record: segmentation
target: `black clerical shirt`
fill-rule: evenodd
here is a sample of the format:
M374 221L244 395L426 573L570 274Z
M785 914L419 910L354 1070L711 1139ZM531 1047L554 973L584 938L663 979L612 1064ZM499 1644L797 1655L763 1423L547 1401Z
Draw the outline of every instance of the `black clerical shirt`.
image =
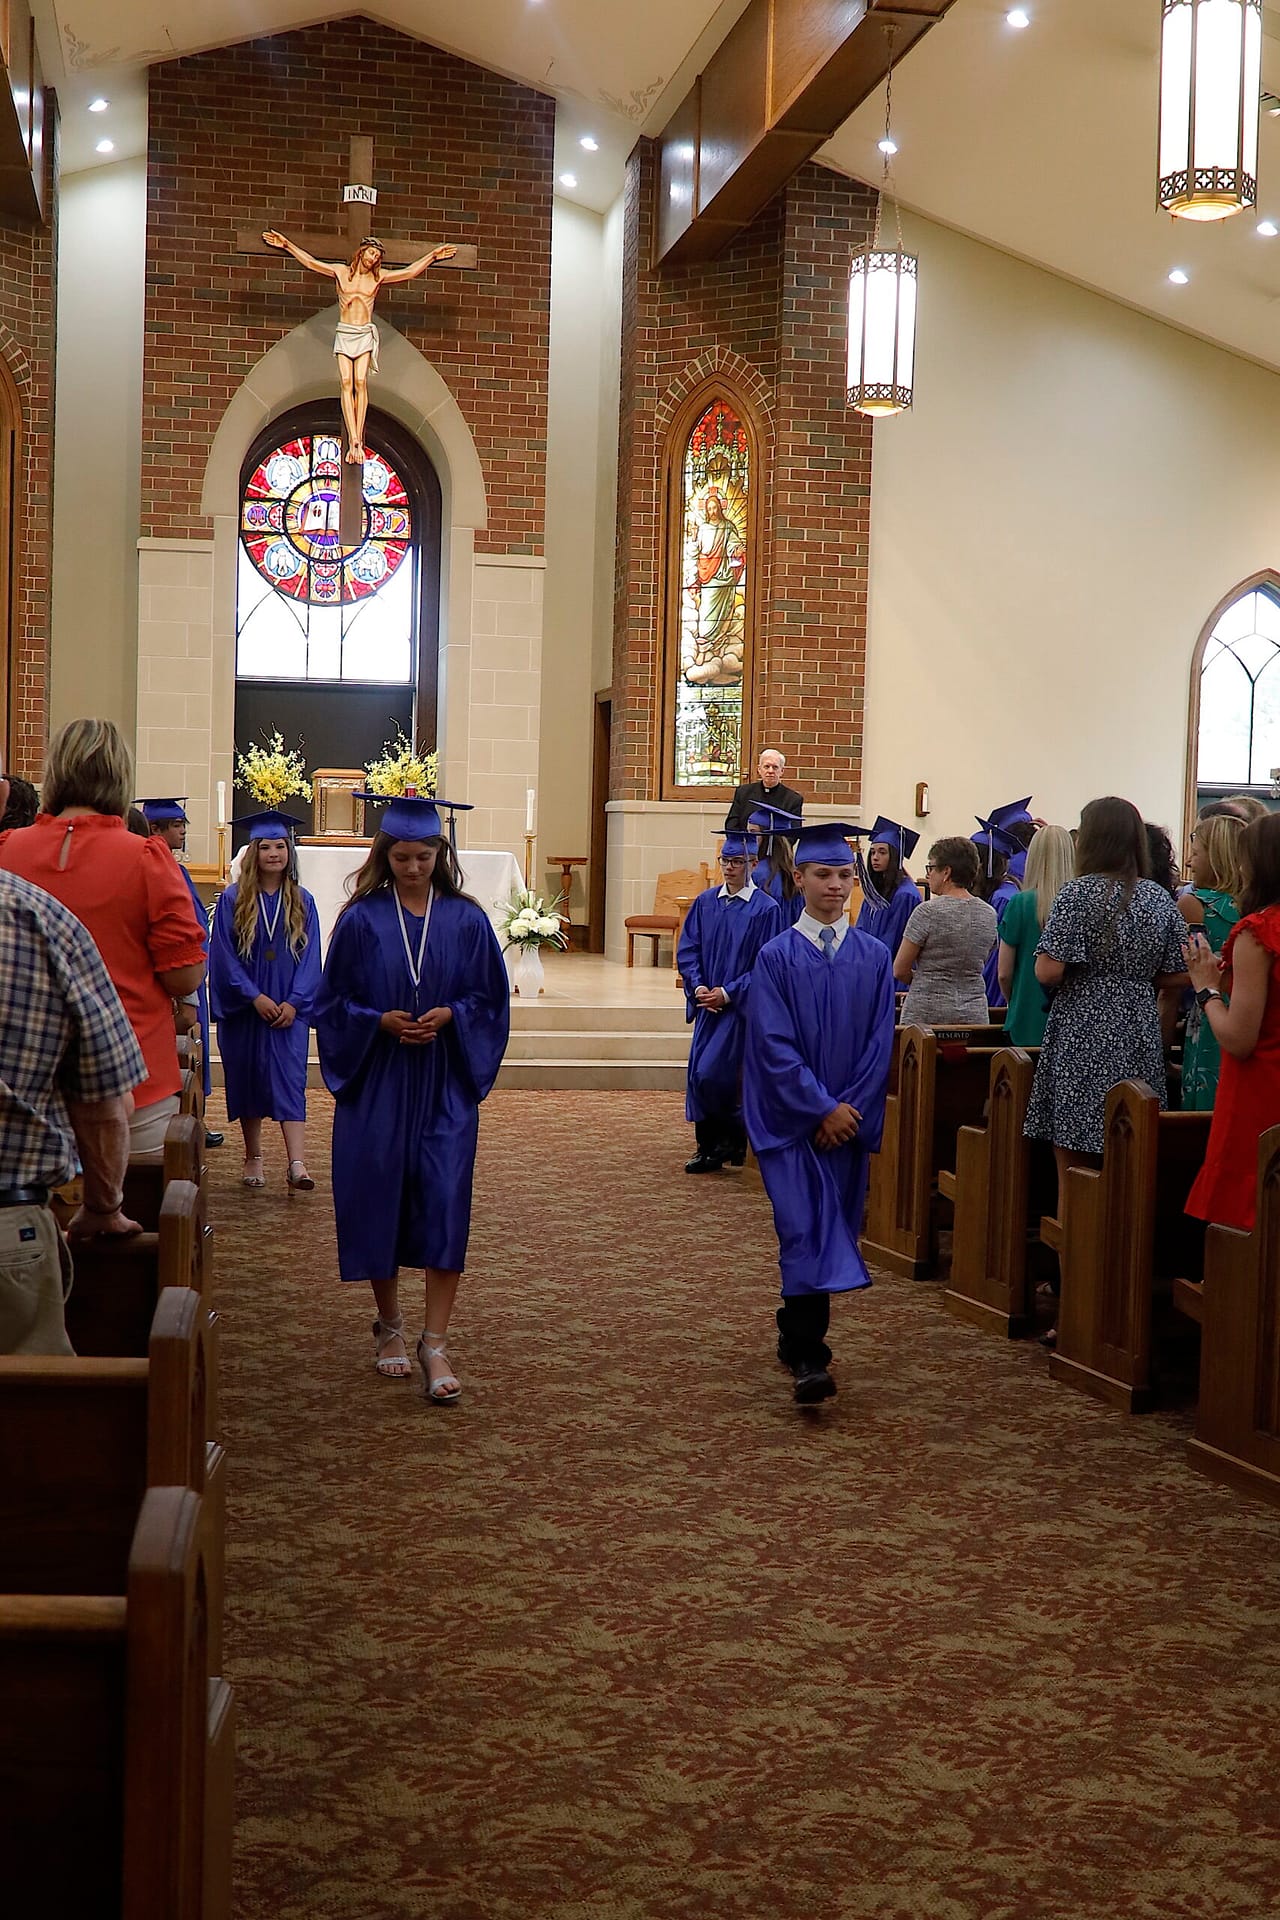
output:
M781 784L768 790L762 781L758 780L737 786L725 824L730 831L747 831L750 813L761 804L770 805L797 815L802 815L804 800L801 794ZM793 829L786 835L793 844L797 836L798 829Z

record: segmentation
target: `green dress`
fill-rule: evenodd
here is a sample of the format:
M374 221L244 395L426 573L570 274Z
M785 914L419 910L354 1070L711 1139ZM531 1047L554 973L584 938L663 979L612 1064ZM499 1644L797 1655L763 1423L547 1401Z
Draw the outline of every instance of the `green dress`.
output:
M1034 963L1042 932L1037 913L1037 893L1031 889L1017 894L1006 904L999 928L999 939L1014 948L1016 954L1014 976L1004 1027L1008 1044L1035 1049L1041 1045L1048 1013L1048 1002L1045 990L1035 978Z
M1215 1105L1221 1057L1219 1043L1197 1002L1193 1000L1187 1022L1182 1063L1182 1108L1188 1111L1210 1111ZM1220 952L1239 917L1239 910L1229 894L1215 889L1192 888L1192 896L1201 903L1204 911L1203 931L1214 953Z

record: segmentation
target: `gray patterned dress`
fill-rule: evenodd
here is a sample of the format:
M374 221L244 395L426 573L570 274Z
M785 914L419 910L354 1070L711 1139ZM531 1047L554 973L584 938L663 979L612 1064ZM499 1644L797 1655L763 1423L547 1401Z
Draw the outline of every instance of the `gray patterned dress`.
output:
M1149 1083L1164 1106L1167 1096L1161 1031L1153 982L1158 975L1183 972L1183 923L1169 895L1152 881L1139 881L1126 908L1119 883L1094 874L1067 882L1056 897L1037 950L1067 966L1065 977L1051 1004L1025 1127L1025 1135L1079 1152L1101 1153L1106 1096L1117 1083L1131 1078Z

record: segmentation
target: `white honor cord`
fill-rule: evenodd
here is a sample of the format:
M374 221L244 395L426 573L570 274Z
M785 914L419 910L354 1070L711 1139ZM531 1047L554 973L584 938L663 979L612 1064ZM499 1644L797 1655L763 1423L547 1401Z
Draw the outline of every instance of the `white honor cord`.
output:
M434 893L434 888L429 889L421 934L419 941L416 962L412 951L400 898L393 885L393 892L403 947L410 978L416 994L420 986L430 916Z
M283 892L282 888L277 891L275 898L276 902L274 916L268 916L265 895L259 894L259 905L267 937L268 943L273 944L281 910L283 898Z

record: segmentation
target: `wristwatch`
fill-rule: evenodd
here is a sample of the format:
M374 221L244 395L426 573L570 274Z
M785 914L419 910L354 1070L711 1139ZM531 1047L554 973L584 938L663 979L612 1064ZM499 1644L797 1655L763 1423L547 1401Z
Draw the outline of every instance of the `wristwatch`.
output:
M1225 1004L1223 993L1215 988L1206 988L1198 990L1195 997L1201 1009L1205 1009L1211 1000L1216 1000Z

